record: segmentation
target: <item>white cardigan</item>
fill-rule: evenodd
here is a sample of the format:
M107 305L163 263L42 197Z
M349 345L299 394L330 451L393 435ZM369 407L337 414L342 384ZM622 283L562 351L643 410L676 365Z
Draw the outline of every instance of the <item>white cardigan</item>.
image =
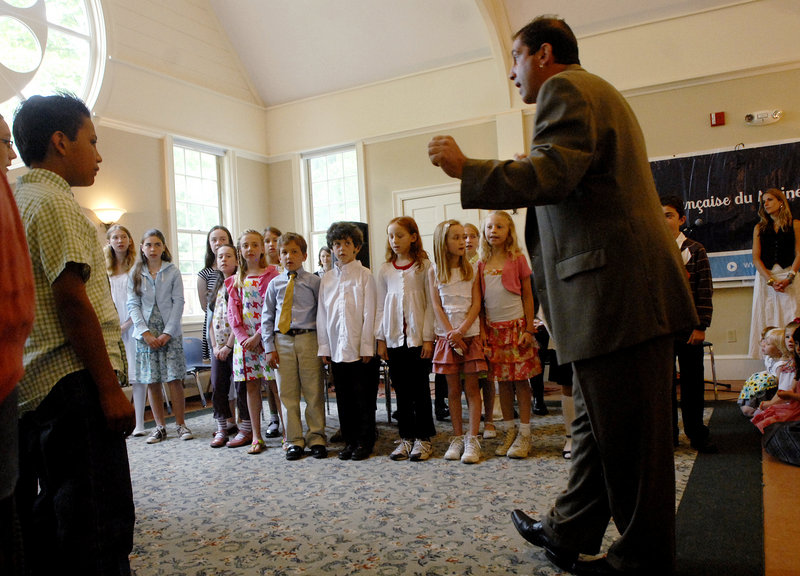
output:
M406 270L398 270L391 261L384 263L378 271L376 280L377 290L377 304L375 338L386 342L387 347L394 348L400 347L404 345L403 327L405 318L406 328L405 343L410 347L419 347L425 342L434 342L434 316L428 284L428 271L431 266L430 260L425 259L421 268L417 264Z

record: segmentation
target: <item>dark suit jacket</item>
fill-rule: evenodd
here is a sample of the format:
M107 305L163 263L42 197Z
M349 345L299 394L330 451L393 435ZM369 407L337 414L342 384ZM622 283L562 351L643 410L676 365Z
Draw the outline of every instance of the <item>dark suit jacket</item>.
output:
M564 363L596 357L698 324L687 282L686 273L675 243L668 232L648 161L643 135L634 114L621 94L605 81L575 65L545 81L538 95L533 142L529 156L521 161L469 160L462 175L461 199L464 208L511 209L521 207L536 208L528 210L525 237L531 258L536 289L559 350L559 360Z

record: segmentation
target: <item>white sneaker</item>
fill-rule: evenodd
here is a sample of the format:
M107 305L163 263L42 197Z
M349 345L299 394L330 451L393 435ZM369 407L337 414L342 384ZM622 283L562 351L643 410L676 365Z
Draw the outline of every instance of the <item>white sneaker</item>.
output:
M463 454L461 458L461 462L467 464L472 464L480 461L481 453L481 448L477 436L466 435L465 440L465 445Z
M460 459L465 447L464 438L463 434L460 436L453 436L449 447L444 456L444 460L456 460Z
M513 424L506 430L504 439L502 443L497 447L495 451L495 455L500 456L506 456L509 449L512 445L515 440L517 435L518 429Z
M176 428L176 433L178 437L182 440L188 440L193 439L193 435L190 429L184 425L178 425Z
M410 460L415 461L424 461L430 458L433 452L432 445L429 440L424 440L416 439L414 443L413 448L410 454Z
M148 438L146 442L149 444L153 444L158 443L167 438L167 433L166 428L157 426Z
M397 461L402 460L408 459L412 448L412 443L408 440L402 439L396 442L397 446L394 451L390 455L390 459Z
M562 450L562 454L563 458L567 460L571 460L572 454L572 437L568 435L564 447Z
M486 439L492 439L497 437L497 433L495 428L494 427L490 429L484 427L483 438Z
M131 435L135 437L145 436L147 431L143 428L135 428L131 434Z
M525 458L528 456L531 446L531 434L519 434L507 452L507 457L515 459L520 459Z

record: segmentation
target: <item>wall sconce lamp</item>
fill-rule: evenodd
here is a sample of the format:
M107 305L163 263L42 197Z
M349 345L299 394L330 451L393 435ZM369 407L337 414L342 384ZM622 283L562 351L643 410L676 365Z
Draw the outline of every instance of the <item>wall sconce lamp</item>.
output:
M115 208L97 208L92 210L96 216L104 225L107 230L118 221L121 216L126 213L127 210Z

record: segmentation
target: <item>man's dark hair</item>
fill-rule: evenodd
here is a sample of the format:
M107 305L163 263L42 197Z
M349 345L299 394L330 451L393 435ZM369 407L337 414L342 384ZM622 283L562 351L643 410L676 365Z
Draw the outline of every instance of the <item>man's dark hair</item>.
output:
M684 201L677 195L669 195L660 198L661 204L663 206L668 206L673 208L677 213L680 219L685 217Z
M32 163L44 161L47 155L51 136L57 131L63 132L72 142L77 138L77 134L86 119L91 117L90 112L82 100L69 93L60 93L52 96L32 96L23 101L16 110L13 125L13 135L16 146L25 165L30 167Z
M513 36L514 40L519 37L532 53L538 50L542 44L547 43L551 45L555 62L559 64L580 64L577 40L571 29L564 20L551 16L539 16L521 29Z
M329 228L326 235L326 239L328 247L332 247L334 240L340 240L351 239L356 249L360 248L363 243L363 233L357 225L351 222L338 221L340 222L334 222Z

